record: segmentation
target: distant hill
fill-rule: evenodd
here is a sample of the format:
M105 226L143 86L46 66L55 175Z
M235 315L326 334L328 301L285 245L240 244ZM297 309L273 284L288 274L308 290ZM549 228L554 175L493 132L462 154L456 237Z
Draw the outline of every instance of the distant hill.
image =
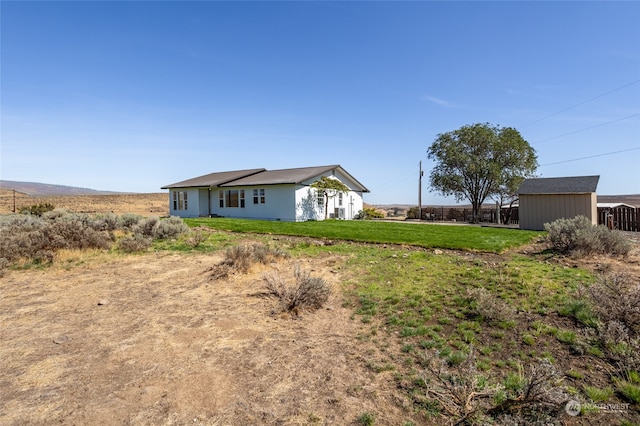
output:
M90 195L107 195L122 194L118 192L108 191L103 191L86 188L50 184L30 182L13 181L5 180L0 180L0 190L6 191L11 190L30 196L67 196Z

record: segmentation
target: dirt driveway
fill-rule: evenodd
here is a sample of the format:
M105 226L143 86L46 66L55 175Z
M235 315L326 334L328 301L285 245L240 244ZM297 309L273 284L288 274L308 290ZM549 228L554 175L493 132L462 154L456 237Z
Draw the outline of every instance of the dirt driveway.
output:
M277 301L261 296L263 269L222 282L209 280L206 271L217 260L215 256L159 253L140 256L110 257L102 255L80 262L72 256L47 270L9 271L0 280L0 360L0 424L86 424L121 425L201 424L222 425L271 424L350 424L365 412L376 413L377 424L398 424L403 417L392 398L393 383L388 375L374 374L363 365L368 345L355 339L363 324L352 316L335 291L327 307L296 319L273 313ZM340 274L330 270L336 259L301 265L338 285ZM268 267L289 270L291 265L280 264Z

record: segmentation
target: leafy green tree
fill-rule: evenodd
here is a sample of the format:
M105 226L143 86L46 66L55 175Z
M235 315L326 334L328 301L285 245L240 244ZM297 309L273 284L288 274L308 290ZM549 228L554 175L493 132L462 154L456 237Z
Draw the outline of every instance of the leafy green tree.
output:
M324 202L325 208L325 220L328 216L328 203L329 199L334 197L340 192L347 193L351 190L343 183L340 180L323 176L318 180L309 185L316 190L319 196L323 196L325 198Z
M535 151L516 129L508 127L503 128L486 123L478 123L464 126L456 130L438 135L427 151L428 157L437 163L430 174L430 182L432 187L445 196L452 195L459 201L466 199L472 203L474 221L478 219L481 206L488 196L500 197L500 193L506 190L515 192L523 178L533 176L537 166L537 158Z

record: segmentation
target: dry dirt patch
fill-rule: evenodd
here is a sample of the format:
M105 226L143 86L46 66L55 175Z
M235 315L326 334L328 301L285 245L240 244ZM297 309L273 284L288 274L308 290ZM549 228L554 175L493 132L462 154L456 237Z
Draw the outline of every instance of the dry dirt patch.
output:
M219 259L214 255L195 255L156 253L142 256L96 257L78 266L64 267L62 263L45 270L9 271L0 280L0 317L2 341L0 352L0 424L209 424L232 425L261 424L349 424L364 412L376 412L377 424L401 424L402 414L392 400L393 386L387 375L376 375L364 367L365 344L355 339L362 326L343 305L337 290L325 308L296 319L272 313L277 301L258 295L262 290L262 269L224 281L210 281L205 271ZM341 276L329 267L336 260L308 262L301 265L338 286ZM268 267L286 269L290 266L283 263Z

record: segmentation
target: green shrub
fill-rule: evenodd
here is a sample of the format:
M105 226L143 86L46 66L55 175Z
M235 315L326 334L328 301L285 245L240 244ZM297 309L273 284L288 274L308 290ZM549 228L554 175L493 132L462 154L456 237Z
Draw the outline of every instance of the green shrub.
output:
M626 399L636 404L640 404L640 385L631 382L626 380L615 379L614 381L617 389L619 393L623 395Z
M354 219L365 220L367 220L379 218L384 218L384 214L376 209L371 207L365 207L364 209L359 211L354 217Z
M366 426L373 426L375 423L375 416L374 414L369 412L365 412L358 417L357 422L359 425Z
M50 203L39 203L33 205L21 208L19 211L22 214L28 214L36 216L42 216L46 212L54 210L55 206Z
M631 248L629 240L620 231L614 230L610 230L604 226L594 226L589 219L584 216L577 216L570 219L561 218L549 223L544 224L545 229L548 233L548 239L556 251L567 254L569 253L581 255L593 253L605 253L617 255L627 255Z
M597 403L600 402L604 402L608 400L612 397L614 393L613 389L609 387L601 388L585 385L584 388L584 392L592 401Z

